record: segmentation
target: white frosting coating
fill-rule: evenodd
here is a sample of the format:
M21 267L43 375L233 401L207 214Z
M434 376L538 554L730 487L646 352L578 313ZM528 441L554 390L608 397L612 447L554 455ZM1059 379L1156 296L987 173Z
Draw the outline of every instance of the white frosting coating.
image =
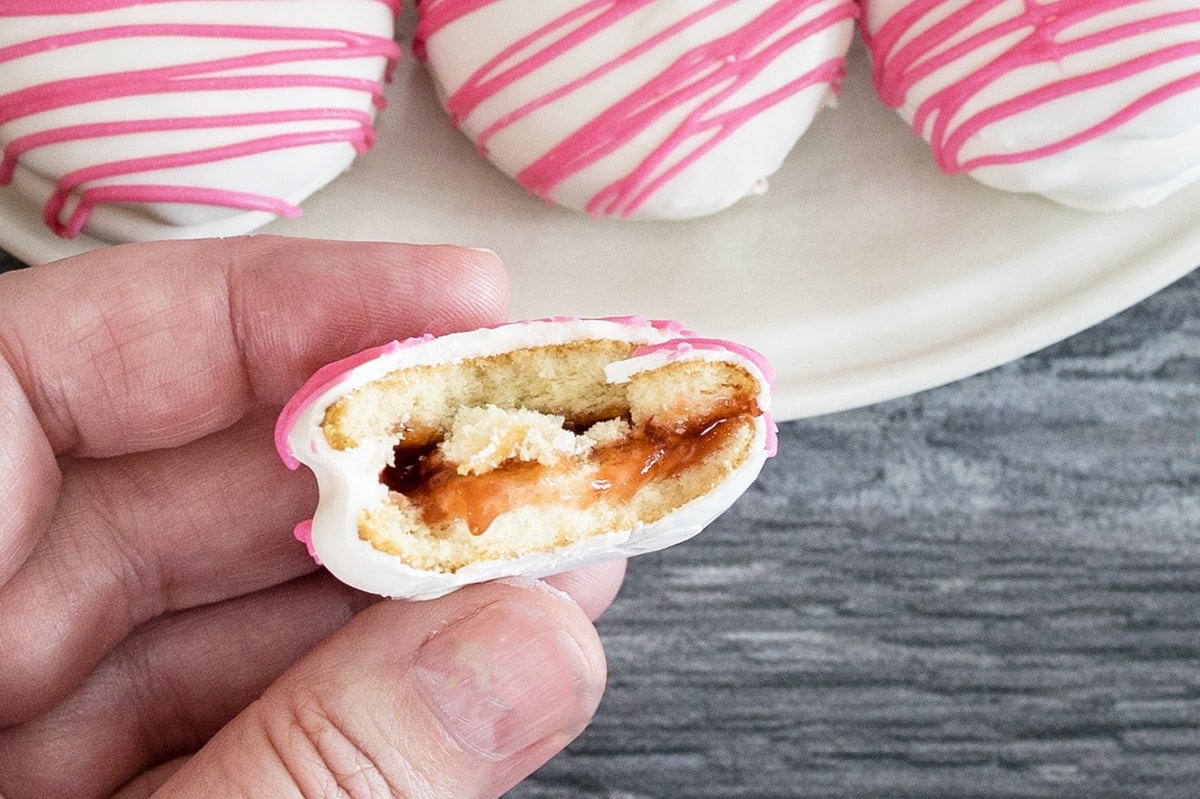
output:
M518 559L476 562L453 573L423 571L411 567L358 537L358 512L386 501L387 489L378 479L395 443L387 438L342 451L330 448L320 427L327 407L344 394L402 368L430 364L443 364L525 348L598 338L613 338L651 346L685 340L677 327L653 326L643 320L540 320L401 343L380 349L377 355L331 378L318 376L311 392L303 390L281 417L276 439L285 460L303 463L315 473L321 496L308 532L301 526L298 538L308 533L310 552L340 580L359 589L391 597L425 599L438 597L465 585L510 576L540 577L597 562L661 549L695 535L733 503L751 485L774 448L774 425L769 416L770 384L762 362L736 347L727 351L706 340L701 346L659 349L610 366L607 377L614 382L627 380L638 371L653 369L675 359L719 359L739 364L758 379L761 389L757 401L764 414L758 417L755 439L745 462L709 493L685 505L653 524L589 538L555 551L533 554Z
M902 23L903 34L885 46L870 42L880 92L934 149L943 170L965 171L983 183L1007 191L1037 193L1069 206L1104 211L1150 206L1200 177L1200 15L1194 0L1147 0L1103 3L1003 0L974 22L922 41L918 38L973 5L967 0L866 0L864 21L869 40L900 14L912 14ZM951 136L975 125L983 113L996 118L969 131L957 146L945 146ZM1007 66L986 81L975 78L997 62ZM1145 108L1123 121L1113 118L1142 103ZM993 39L988 32L1018 21L1005 35ZM916 119L927 104L943 109ZM944 135L935 131L936 125L947 125Z
M653 0L568 46L558 44L582 22L546 29L580 9L589 9L580 19L594 21L621 4L568 0L499 0L483 4L443 26L422 18L428 62L440 95L460 129L475 141L497 167L549 201L601 216L677 219L707 215L766 189L766 178L776 171L818 111L831 101L852 36L855 7L849 0L735 0ZM677 103L657 103L688 86L699 86L717 71L761 59L762 71L727 74ZM759 42L752 26L765 14L780 14L780 22ZM491 81L465 114L455 105L484 77ZM457 0L423 0L417 5L423 15L440 15ZM625 198L596 199L622 181L629 190ZM744 116L722 141L719 121ZM678 174L654 188L657 177L693 158ZM536 40L507 58L506 50L532 34ZM630 176L660 156L663 161L630 182ZM616 110L640 90L647 100ZM648 124L630 122L638 114L650 117ZM692 155L715 141L715 146L698 157ZM594 161L589 153L612 148ZM585 127L603 116L603 125ZM803 76L822 71L809 82ZM522 75L503 72L512 66Z
M81 191L113 186L185 187L206 192L262 196L293 207L347 169L358 153L354 139L369 131L379 85L392 54L379 53L384 46L393 49L394 8L377 0L240 0L236 1L160 0L89 12L7 16L0 7L0 49L18 57L0 58L0 145L7 146L23 137L102 124L149 120L213 118L213 123L187 129L158 129L61 138L20 152L11 184L36 204L44 205L64 176L135 159L160 159L160 164L91 179L74 189L57 217L65 222L77 206ZM89 234L113 241L229 235L247 232L275 218L273 210L227 207L219 202L150 201L97 203L85 228ZM154 71L166 81L161 88L82 101L94 88L68 104L27 113L20 106L31 93L123 72L144 79ZM178 162L178 155L300 135L314 137L308 142L188 164ZM332 55L348 45L334 38L309 37L308 32L363 35L374 41L361 55ZM281 75L295 84L221 88L220 81ZM189 65L220 59L242 59L219 68L192 70ZM296 55L273 62L248 63L260 55L287 51ZM94 40L79 38L77 34L107 30L127 32ZM54 47L17 52L23 45L43 39ZM148 26L184 25L177 36ZM241 35L234 27L272 32L263 36ZM271 120L250 124L247 116L275 114ZM228 29L227 35L195 32L205 27ZM329 79L353 81L344 85L320 85ZM217 84L198 90L195 84L211 79ZM365 125L347 114L365 115ZM186 70L168 76L175 66Z

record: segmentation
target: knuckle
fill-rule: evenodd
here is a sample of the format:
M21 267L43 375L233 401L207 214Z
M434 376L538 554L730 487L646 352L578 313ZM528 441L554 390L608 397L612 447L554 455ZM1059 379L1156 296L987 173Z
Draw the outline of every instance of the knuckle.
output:
M381 748L351 720L331 711L314 695L307 694L291 698L283 720L286 730L274 732L273 748L289 777L303 796L338 797L345 799L391 799L410 796L410 792L391 781L373 751Z

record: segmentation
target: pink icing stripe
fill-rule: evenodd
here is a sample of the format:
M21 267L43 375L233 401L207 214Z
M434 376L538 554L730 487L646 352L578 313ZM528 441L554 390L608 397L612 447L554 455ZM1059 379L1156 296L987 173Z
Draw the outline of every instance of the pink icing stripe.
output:
M1024 0L1021 9L964 38L964 31L1004 4L999 0L976 0L930 26L925 17L939 12L940 0L913 0L875 31L863 34L872 53L875 85L884 102L898 108L919 81L974 51L1009 37L1016 37L990 63L951 82L922 102L914 112L913 130L929 139L938 165L946 172L970 171L985 166L1023 163L1059 153L1104 135L1177 96L1200 89L1200 72L1168 81L1110 111L1106 116L1069 134L1026 149L963 158L964 147L985 128L1060 99L1084 92L1103 88L1171 64L1200 56L1200 42L1190 41L1148 50L1136 42L1155 32L1200 23L1200 8L1158 14L1142 0ZM1060 64L1068 57L1128 44L1125 53L1114 55L1110 64L1080 74L1064 73L1061 78L1019 93L960 119L963 108L979 93L1025 67L1043 64ZM1113 25L1069 39L1070 30L1118 10L1142 5L1149 7L1145 18ZM927 29L905 42L909 30L918 24ZM962 39L952 47L942 47L942 41ZM863 0L869 12L870 0Z
M152 119L133 121L91 123L35 132L12 140L5 148L0 163L0 186L11 182L18 158L25 153L40 147L60 143L136 133L203 129L217 126L236 127L310 121L343 121L355 123L360 133L352 138L352 142L360 152L368 148L375 138L369 114L350 109L315 109L303 111L264 112L234 115Z
M594 0L570 11L548 25L516 41L476 71L447 101L447 109L456 124L493 95L545 65L537 50L523 60L516 60L541 40L553 36L560 29L568 29L565 34L551 42L543 52L564 53L585 42L640 8L641 2L630 2L605 10L609 0ZM539 98L504 118L510 123L615 69L622 61L611 61L585 76ZM626 53L624 60L628 60L674 35L689 24L708 15L731 0L723 0L704 9ZM482 146L499 125L494 125L480 137ZM577 25L580 19L593 15L597 11L605 12ZM500 72L501 66L515 60L516 64Z
M1044 157L1099 137L1117 128L1146 111L1178 94L1200 87L1200 72L1155 88L1114 112L1100 122L1051 144L1018 152L994 154L962 161L960 169L969 170L992 164L1016 163ZM1134 59L1107 70L1102 70L1074 79L1064 80L1028 94L1017 100L999 104L976 116L980 128L1026 109L1052 102L1061 97L1101 86L1126 77L1131 68L1141 70L1176 60L1200 55L1200 41L1165 49L1143 58ZM949 152L959 152L966 142L966 131L961 128L945 138Z
M52 81L0 95L0 124L82 104L120 98L184 92L329 88L368 94L377 107L384 105L380 81L319 74L219 74L333 59L383 58L388 72L399 56L399 47L392 39L332 28L292 28L270 25L147 23L106 27L48 36L0 49L0 64L41 53L95 43L138 40L149 36L296 43L294 47L236 56ZM233 144L88 165L60 178L43 211L48 223L60 236L78 235L96 204L130 202L194 203L292 216L300 210L284 199L209 186L127 185L89 185L98 181L326 143L348 143L360 154L375 142L370 114L350 109L298 109L280 111L95 122L34 131L7 143L0 164L0 186L11 181L19 159L37 148L101 137L170 131L238 128L261 124L324 123L352 123L255 138ZM78 0L66 3L21 2L5 4L0 17L108 11L138 5L164 4L180 0L152 0L144 3L113 0ZM58 217L72 192L80 199L68 222ZM398 0L374 0L398 11Z
M184 81L152 79L140 84L138 92L131 91L127 83L106 77L71 80L72 85L66 93L57 88L53 91L22 90L0 97L0 124L46 111L67 107L83 102L81 95L89 102L132 96L189 92L201 92L299 88L330 88L373 93L377 84L371 81L333 76L310 76L296 75L254 76L250 75L213 78L195 78Z
M268 211L281 216L296 216L300 209L279 198L234 193L223 190L219 193L195 187L159 187L152 200L145 188L122 185L109 185L84 190L68 225L59 225L58 217L70 194L80 187L98 180L175 167L218 162L268 152L334 142L355 141L355 134L346 130L331 130L277 136L240 142L233 145L121 161L89 167L66 174L60 179L44 209L44 217L51 229L59 235L74 236L82 230L92 209L98 204L121 202L172 202L197 201L204 195L206 204L225 198L220 204L250 210Z
M321 565L321 561L314 548L312 540L312 534L313 520L309 519L300 522L296 525L293 531L294 537L305 545L309 555L317 565Z
M92 209L98 205L122 203L187 203L228 207L248 211L261 211L289 218L300 216L301 212L299 208L274 197L211 188L153 185L123 185L86 188L79 196L78 206L65 223L58 219L59 208L49 204L43 214L44 221L56 234L68 238L79 234L89 218Z
M673 106L725 84L694 111L628 176L611 184L596 195L586 207L593 215L630 214L670 180L702 157L759 114L812 86L828 84L837 89L844 71L844 58L832 59L783 86L745 105L705 118L708 113L730 98L743 86L755 78L779 56L817 32L850 17L847 7L839 6L811 22L788 33L757 54L736 52L736 42L730 42L730 50L735 52L735 59L721 61L707 79L696 82L672 99ZM712 135L688 152L688 156L668 165L672 154L683 150L688 140L709 131ZM649 127L654 121L651 114L642 127ZM648 96L640 99L653 103L655 98Z
M222 39L332 41L335 47L316 47L259 53L148 69L94 75L51 82L0 95L0 124L37 113L95 100L172 92L321 87L371 93L376 106L382 103L382 90L378 82L351 78L300 74L219 76L213 78L214 73L314 60L398 56L398 46L392 41L350 33L312 29L289 29L249 26L173 25L121 26L49 37L0 49L0 63L48 50L120 39L146 37L189 37Z
M776 59L808 37L857 16L857 5L846 1L791 31L787 27L823 0L786 0L773 4L749 23L721 38L688 50L664 71L581 126L517 175L517 181L537 196L548 197L560 183L638 137L683 104L706 97L668 137L626 175L603 188L585 206L591 214L631 216L661 188L758 115L812 86L827 84L837 91L845 62L840 56L783 86L734 109L717 112L718 107L742 90ZM608 30L624 18L656 0L594 0L579 5L512 44L478 70L445 101L452 120L458 124L489 98ZM733 4L737 0L715 0L670 27L621 52L578 79L543 94L490 124L476 139L485 155L489 138L549 104L583 88L669 39L684 35L699 22ZM418 0L417 40L423 42L448 25L499 0Z
M295 27L285 28L270 26L238 24L208 24L168 22L116 25L57 34L23 42L0 49L0 58L12 59L71 46L115 39L157 37L240 39L255 41L291 41L331 43L342 46L350 52L339 55L337 50L318 48L311 50L271 51L227 58L166 66L153 70L163 75L191 74L318 58L355 57L362 55L390 55L395 45L389 40L345 30Z
M180 0L5 0L0 9L0 17L39 16L88 13L108 11L141 5L164 4ZM372 0L383 4L398 14L401 8L401 0ZM289 0L275 0L280 3Z

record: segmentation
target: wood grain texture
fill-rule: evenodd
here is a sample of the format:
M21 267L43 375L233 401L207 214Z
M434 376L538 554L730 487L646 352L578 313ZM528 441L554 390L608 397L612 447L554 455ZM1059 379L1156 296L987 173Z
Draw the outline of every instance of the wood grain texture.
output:
M1200 797L1200 441L1200 275L1194 274L1113 320L1003 368L910 398L783 426L780 453L737 507L693 542L632 561L627 586L600 626L610 659L610 688L592 727L568 750L511 794L526 799L688 797Z

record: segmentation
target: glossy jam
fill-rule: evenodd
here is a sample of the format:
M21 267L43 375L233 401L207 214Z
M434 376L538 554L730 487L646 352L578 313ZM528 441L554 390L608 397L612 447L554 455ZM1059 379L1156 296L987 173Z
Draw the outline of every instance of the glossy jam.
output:
M584 509L603 497L626 503L651 482L672 480L722 450L751 413L708 420L680 430L648 430L594 450L584 465L576 461L555 468L534 462L509 462L492 471L476 475L459 475L454 465L441 460L432 447L397 447L395 462L381 473L381 481L394 491L404 494L420 511L423 521L432 528L443 527L457 519L464 521L473 535L483 534L497 517L518 507L555 505Z

